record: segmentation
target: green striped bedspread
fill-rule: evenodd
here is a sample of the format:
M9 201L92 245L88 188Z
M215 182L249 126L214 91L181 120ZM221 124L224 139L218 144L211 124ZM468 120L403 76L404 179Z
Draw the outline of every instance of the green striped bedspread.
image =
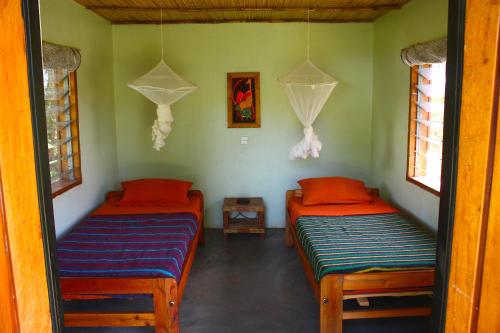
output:
M375 271L390 271L414 269L426 269L435 267L436 243L434 236L425 231L415 224L405 219L398 214L378 214L376 215L344 216L303 216L298 218L296 222L297 234L312 267L317 281L327 274L336 274Z

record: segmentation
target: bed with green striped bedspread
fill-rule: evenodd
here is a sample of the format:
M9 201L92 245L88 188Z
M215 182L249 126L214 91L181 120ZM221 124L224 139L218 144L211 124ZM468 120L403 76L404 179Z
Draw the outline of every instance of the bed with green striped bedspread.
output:
M389 271L423 269L429 269L435 267L436 241L434 236L398 214L378 214L374 215L344 216L302 216L297 219L296 224L297 234L314 272L316 280L320 281L322 277L328 274L356 273L374 271Z

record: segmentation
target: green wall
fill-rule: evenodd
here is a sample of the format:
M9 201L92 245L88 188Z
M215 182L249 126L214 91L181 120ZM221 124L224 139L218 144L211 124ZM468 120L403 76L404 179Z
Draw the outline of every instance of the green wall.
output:
M288 150L302 138L303 130L277 80L305 60L305 24L251 24L171 25L164 27L166 61L178 74L199 86L197 91L173 105L174 125L166 145L160 152L152 150L151 126L155 118L156 106L139 94L127 87L126 83L150 70L160 59L160 34L158 25L113 25L114 82L119 174L121 180L138 177L167 177L189 179L205 194L206 222L209 227L220 227L222 223L221 211L223 198L227 196L263 196L267 207L267 226L284 227L285 190L297 187L296 181L301 178L328 175L345 175L369 181L371 172L371 141L373 42L373 24L313 24L311 28L311 58L316 65L332 75L340 82L315 123L315 129L324 145L319 160L289 161ZM226 72L257 71L261 73L261 105L262 125L261 129L228 129L226 122ZM240 136L249 136L249 145L240 145Z
M166 146L159 153L153 150L149 131L155 116L155 105L127 87L126 83L151 69L159 60L159 25L112 25L71 0L41 0L42 32L44 40L80 48L82 55L82 64L78 72L81 148L82 152L83 184L54 199L57 233L61 234L101 202L105 192L117 187L118 180L140 177L170 177L194 180L194 187L204 191L208 226L221 227L221 205L224 196L263 196L268 207L267 220L269 226L280 227L284 226L284 197L286 189L296 188L296 180L304 177L328 175L344 175L363 179L370 185L380 187L385 197L435 228L438 214L438 198L405 181L408 104L409 69L400 62L399 53L402 47L446 35L447 0L413 0L402 9L385 15L372 24L311 24L312 62L341 81L316 121L315 129L324 145L319 160L288 161L288 150L302 138L302 128L276 79L301 63L305 56L305 24L274 24L165 25L164 30L166 62L182 76L198 85L199 90L173 105L175 122ZM261 76L262 129L227 129L226 124L226 72L259 71ZM249 145L240 145L240 136L249 136Z
M82 217L97 206L104 198L105 192L116 187L117 179L116 139L113 88L113 72L112 31L111 24L87 10L73 1L65 0L40 0L41 14L42 36L43 40L70 46L81 50L82 62L77 74L80 137L83 181L82 185L76 187L55 198L54 203L54 209L57 235L60 235L66 231Z
M373 184L382 189L384 196L392 202L404 208L433 228L437 229L439 198L406 181L408 117L410 70L399 58L400 50L414 44L445 36L447 32L447 0L414 0L404 6L402 10L392 12L378 19L374 25L373 111L373 127L372 147L373 151L372 168L372 174Z

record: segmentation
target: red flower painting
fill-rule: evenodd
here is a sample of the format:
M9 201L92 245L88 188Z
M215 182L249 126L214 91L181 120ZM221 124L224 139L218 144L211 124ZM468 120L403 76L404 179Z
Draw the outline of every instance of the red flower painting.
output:
M228 73L228 127L260 127L259 100L258 96L259 94L259 73Z
M233 84L232 94L233 100L233 121L242 122L248 122L255 121L255 110L253 102L253 88L252 79L237 79Z

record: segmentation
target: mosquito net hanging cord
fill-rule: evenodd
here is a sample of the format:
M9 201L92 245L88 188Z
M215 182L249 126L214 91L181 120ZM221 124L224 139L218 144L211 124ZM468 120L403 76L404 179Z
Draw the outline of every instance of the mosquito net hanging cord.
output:
M310 58L310 8L308 8L307 11L307 31L306 48L306 55L308 61Z
M161 7L160 12L160 27L161 45L161 60L164 60L164 49L163 26L163 10Z

